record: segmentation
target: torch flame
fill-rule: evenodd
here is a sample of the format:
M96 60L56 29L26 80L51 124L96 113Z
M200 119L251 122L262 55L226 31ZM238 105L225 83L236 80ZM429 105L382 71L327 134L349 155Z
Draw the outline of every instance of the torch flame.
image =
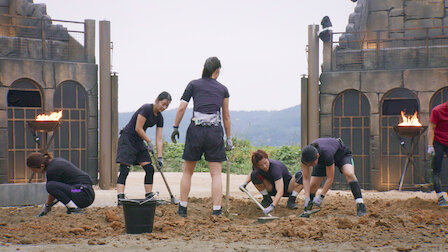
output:
M52 112L50 115L42 114L37 115L36 120L37 121L58 121L62 116L62 110L58 112Z
M397 125L400 126L422 126L422 125L419 121L417 112L415 112L413 116L406 116L404 111L401 111L402 122Z

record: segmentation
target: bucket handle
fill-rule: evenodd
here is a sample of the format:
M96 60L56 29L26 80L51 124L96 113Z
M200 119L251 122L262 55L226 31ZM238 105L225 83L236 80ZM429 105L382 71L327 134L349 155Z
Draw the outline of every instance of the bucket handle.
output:
M152 197L145 200L139 203L141 205L142 205L154 199L155 196L159 194L158 190L157 192L154 193Z

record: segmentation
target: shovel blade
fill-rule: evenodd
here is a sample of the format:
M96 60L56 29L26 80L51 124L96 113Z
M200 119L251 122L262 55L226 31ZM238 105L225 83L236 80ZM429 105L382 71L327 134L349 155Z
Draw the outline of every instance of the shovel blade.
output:
M266 223L274 220L279 219L279 217L271 216L262 216L264 217L259 217L258 220L259 223Z

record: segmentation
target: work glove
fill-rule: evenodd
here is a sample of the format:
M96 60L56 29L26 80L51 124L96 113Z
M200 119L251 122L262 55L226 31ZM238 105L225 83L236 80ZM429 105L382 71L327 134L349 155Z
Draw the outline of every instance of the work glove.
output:
M246 189L247 184L245 181L243 184L239 186L239 189L242 191L244 191L245 187Z
M150 140L148 143L147 141L147 148L150 153L154 153L154 146Z
M435 150L434 152L434 149L432 145L428 145L427 153L431 155L434 154Z
M319 196L314 198L313 200L313 204L319 207L320 207L322 203L325 196L321 194Z
M173 126L173 131L171 135L171 140L174 144L175 143L177 142L176 137L176 135L178 140L179 138L179 132L178 128L180 127L177 126Z
M269 204L271 205L269 206L263 210L263 213L266 215L273 211L275 207L273 204Z
M51 211L51 206L47 204L44 204L43 210L37 215L37 217L41 217L44 216Z
M233 144L231 138L232 137L227 137L226 142L225 150L227 151L231 151L233 148Z
M298 216L300 217L309 218L309 216L310 216L313 204L313 201L310 200L310 198L306 198L305 201L304 206L304 210L302 214Z
M161 169L163 168L163 157L158 157L157 160L160 170Z

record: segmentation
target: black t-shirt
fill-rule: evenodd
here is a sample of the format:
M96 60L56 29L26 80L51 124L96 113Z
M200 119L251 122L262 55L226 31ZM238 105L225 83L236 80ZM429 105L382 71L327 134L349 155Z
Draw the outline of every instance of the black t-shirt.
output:
M71 185L83 184L87 185L92 185L93 183L89 175L83 171L67 160L60 158L53 158L47 167L46 174L47 181L55 181Z
M318 161L318 165L329 166L333 165L340 155L341 154L345 153L346 148L337 139L333 138L319 138L315 140L314 139L313 143L318 143L319 147L318 146L318 151L320 156Z
M266 172L260 169L256 169L265 179L269 181L273 184L278 180L282 178L283 178L284 183L292 178L292 176L288 169L281 161L269 159L270 164L269 167L268 171ZM256 168L252 167L253 171L254 170Z
M188 103L193 96L194 106L193 110L199 112L206 114L212 114L220 111L224 98L229 98L229 93L227 88L216 80L211 78L202 78L195 80L191 81L186 88L183 95L181 99Z
M137 118L139 114L146 118L146 120L143 126L143 130L146 131L148 127L151 127L155 125L158 127L162 128L164 123L163 117L161 113L159 113L155 117L153 110L153 104L145 104L139 108L133 115L131 119L127 125L123 128L123 132L130 134L137 137L141 138L135 130L135 129Z

